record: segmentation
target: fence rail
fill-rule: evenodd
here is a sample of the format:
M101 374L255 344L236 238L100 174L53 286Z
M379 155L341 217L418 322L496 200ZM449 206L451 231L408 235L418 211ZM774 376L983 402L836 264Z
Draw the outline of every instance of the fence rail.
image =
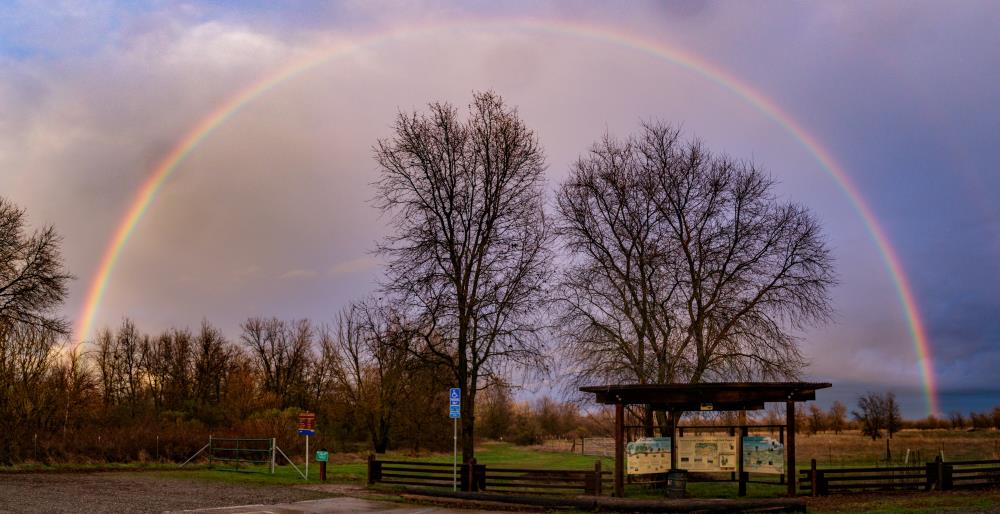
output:
M919 489L928 490L948 490L956 488L1000 484L1000 460L953 461L945 462L939 458L923 466L888 467L882 468L849 468L817 469L815 458L811 464L811 469L802 470L799 482L802 491L815 496L828 494L832 491L865 490Z
M602 471L600 462L595 462L594 470L561 470L489 467L474 460L458 465L456 474L452 463L437 463L377 460L373 455L368 458L368 483L446 488L453 487L456 481L459 490L472 492L481 491L498 492L583 494L597 496L610 493L613 480L611 471Z

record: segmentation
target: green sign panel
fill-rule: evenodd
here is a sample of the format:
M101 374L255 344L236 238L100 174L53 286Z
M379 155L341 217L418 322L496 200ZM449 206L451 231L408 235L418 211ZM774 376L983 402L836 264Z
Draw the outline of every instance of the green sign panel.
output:
M315 460L318 462L327 462L328 460L328 452L326 451L316 451L315 456Z

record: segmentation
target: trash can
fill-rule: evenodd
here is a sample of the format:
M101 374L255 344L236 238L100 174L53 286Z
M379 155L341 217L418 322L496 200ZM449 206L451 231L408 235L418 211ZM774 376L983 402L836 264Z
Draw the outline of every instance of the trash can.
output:
M681 498L685 497L686 493L687 471L682 469L675 469L669 471L667 474L667 482L666 493L669 498Z

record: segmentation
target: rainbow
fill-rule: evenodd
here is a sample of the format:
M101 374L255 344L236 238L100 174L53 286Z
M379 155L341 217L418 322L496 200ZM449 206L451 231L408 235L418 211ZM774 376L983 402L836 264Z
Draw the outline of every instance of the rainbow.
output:
M928 414L939 414L937 390L928 339L912 290L897 254L867 203L844 169L839 165L828 150L793 117L756 89L698 56L656 41L620 32L608 27L548 20L505 20L461 21L415 28L387 29L345 43L333 45L300 57L243 88L223 102L187 132L155 167L136 193L104 252L88 289L74 336L74 351L89 335L106 289L123 249L165 182L183 161L217 128L248 104L280 85L335 57L380 44L443 31L492 30L538 32L585 39L635 50L694 72L741 98L780 126L808 151L840 187L862 219L881 255L887 271L894 282L919 363Z

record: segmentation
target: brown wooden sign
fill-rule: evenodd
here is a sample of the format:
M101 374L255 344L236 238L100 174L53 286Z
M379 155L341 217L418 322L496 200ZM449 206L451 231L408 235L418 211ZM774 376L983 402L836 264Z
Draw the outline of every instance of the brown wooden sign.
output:
M315 413L307 412L303 412L299 414L298 421L298 430L315 430L316 424L316 417Z

